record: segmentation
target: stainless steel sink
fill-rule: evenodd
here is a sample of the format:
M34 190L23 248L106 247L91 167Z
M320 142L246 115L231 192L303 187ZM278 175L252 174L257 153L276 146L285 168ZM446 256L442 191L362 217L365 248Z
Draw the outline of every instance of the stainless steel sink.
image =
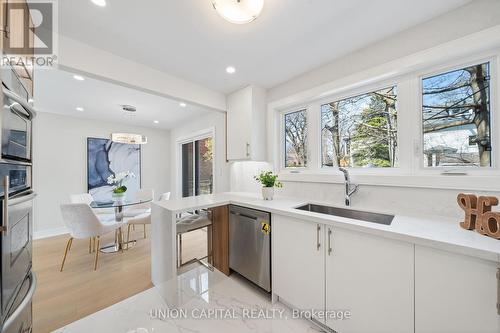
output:
M341 208L335 207L318 205L314 204L307 204L296 209L305 211L336 216L353 219L369 222L387 225L391 225L395 215L390 215L368 212Z

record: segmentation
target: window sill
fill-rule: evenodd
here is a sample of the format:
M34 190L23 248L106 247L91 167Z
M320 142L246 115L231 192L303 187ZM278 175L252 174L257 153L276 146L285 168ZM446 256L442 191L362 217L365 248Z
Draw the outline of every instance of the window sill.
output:
M500 175L462 175L458 176L454 175L420 175L398 174L357 174L353 172L351 178L353 182L363 186L402 187L412 188L445 189L463 191L500 191ZM301 182L339 184L344 184L344 177L340 174L335 174L307 171L303 171L299 173L291 173L287 170L279 173L279 180L285 182Z

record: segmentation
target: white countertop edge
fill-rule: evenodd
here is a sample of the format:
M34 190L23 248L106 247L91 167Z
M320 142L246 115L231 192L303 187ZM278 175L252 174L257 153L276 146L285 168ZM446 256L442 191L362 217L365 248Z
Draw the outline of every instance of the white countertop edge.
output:
M367 233L391 239L404 241L447 251L480 258L489 261L500 262L500 241L480 235L474 231L468 231L460 228L458 222L444 217L416 217L397 215L390 226L333 216L297 210L295 208L308 203L317 203L311 201L288 198L277 198L272 201L263 201L258 194L228 192L219 194L207 195L152 203L156 206L161 207L175 214L195 209L203 209L232 204L277 214L311 221L311 223L319 223Z

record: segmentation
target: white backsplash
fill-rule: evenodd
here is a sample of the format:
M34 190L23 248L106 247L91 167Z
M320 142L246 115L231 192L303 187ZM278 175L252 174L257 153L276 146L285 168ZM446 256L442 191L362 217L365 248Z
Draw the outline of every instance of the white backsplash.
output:
M455 190L425 188L403 187L373 186L363 185L352 197L352 208L377 211L403 215L419 216L419 215L452 217L458 220L463 217L463 212L458 206L456 200L457 194L461 191ZM308 201L324 202L337 206L344 206L344 184L317 183L307 182L284 182L284 187L277 190L276 194ZM260 185L252 178L262 170L272 170L272 165L265 162L236 162L231 164L231 191L240 192L260 192ZM481 195L492 195L500 197L500 192L476 192Z

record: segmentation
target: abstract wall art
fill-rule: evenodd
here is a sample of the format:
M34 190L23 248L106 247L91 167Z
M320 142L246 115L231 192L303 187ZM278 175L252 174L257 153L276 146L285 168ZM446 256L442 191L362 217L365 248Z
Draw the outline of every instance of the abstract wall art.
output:
M136 177L127 179L124 185L128 188L127 193L127 197L133 197L141 186L141 146L136 144L126 144L113 142L109 139L95 138L87 138L87 182L88 192L93 196L96 201L104 202L112 200L112 187L107 182L108 177L124 171L129 171L135 174Z

